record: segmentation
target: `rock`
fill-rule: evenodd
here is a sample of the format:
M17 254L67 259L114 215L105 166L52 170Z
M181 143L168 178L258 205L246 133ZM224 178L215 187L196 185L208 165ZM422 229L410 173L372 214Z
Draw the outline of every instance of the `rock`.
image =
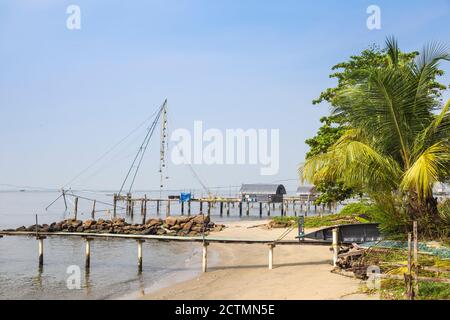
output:
M158 228L156 232L157 235L164 235L166 233L164 229L160 228Z
M84 230L83 226L80 226L76 228L76 232L83 232Z
M201 214L196 216L190 221L193 221L193 223L198 224L203 224L203 223L207 224L211 221L210 220L209 216L206 216Z
M27 231L27 228L24 226L22 226L18 228L17 227L16 231Z
M185 232L189 232L190 231L193 224L193 221L189 221L183 225L182 230L187 231Z
M80 220L75 220L77 221L72 221L71 225L75 228L77 228L81 226L82 226L83 222Z
M125 221L125 219L123 218L116 218L118 217L112 219L112 221L113 225L115 223L119 224L123 224Z
M166 224L170 227L176 225L178 223L178 219L175 217L170 216L165 219L165 224Z
M88 219L90 220L86 220L83 224L83 227L87 229L92 228L90 227L96 224L96 221L94 220Z
M224 229L224 225L216 225L213 227L213 231L215 232L219 232L223 230Z
M175 225L171 227L170 226L170 230L172 230L177 231L182 229L182 227L181 226L177 224L178 225Z
M150 229L145 229L140 232L140 234L145 235L153 235L157 233L157 229L155 228L148 228Z
M151 229L151 227L163 224L163 221L160 219L159 218L155 219L154 218L152 219L148 219L145 224L146 224L148 228L149 226Z
M198 232L199 233L203 232L204 229L202 225L196 225L192 227L191 230L192 231ZM205 230L206 232L206 229Z

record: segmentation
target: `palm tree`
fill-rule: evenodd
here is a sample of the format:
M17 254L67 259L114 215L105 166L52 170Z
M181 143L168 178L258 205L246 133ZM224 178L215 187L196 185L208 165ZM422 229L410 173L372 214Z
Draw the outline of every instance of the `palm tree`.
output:
M445 103L441 102L439 90L435 90L435 76L442 74L438 67L441 60L450 61L450 54L439 43L426 46L413 62L401 62L399 58L400 52L396 40L391 38L386 41L387 57L386 66L363 69L361 79L350 85L334 98L332 114L346 119L349 130L325 153L310 158L299 169L301 177L313 183L325 179L339 179L349 186L353 186L365 191L374 201L384 213L387 222L386 231L404 231L412 220L418 220L421 231L435 237L436 228L441 222L432 190L433 185L439 181L444 181L450 177L450 100Z

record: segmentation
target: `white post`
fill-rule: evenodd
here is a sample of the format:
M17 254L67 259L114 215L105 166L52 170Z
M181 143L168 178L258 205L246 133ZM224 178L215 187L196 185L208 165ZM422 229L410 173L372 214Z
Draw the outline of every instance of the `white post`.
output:
M207 270L207 248L209 244L210 243L204 242L203 245L202 262L202 271L204 274Z
M137 240L138 246L138 271L141 272L142 272L143 259L142 256L142 242L143 244L144 240Z
M333 267L335 267L337 266L338 252L338 233L339 229L338 228L334 228L332 231L332 236L333 258Z
M39 266L41 267L43 266L44 254L44 239L47 237L43 236L39 236L37 237L38 243L38 248Z
M273 250L275 246L275 244L269 244L269 270L272 270L273 268Z
M91 239L90 238L86 238L85 256L85 268L87 268L87 270L90 266L90 251L91 253L90 247L90 243Z

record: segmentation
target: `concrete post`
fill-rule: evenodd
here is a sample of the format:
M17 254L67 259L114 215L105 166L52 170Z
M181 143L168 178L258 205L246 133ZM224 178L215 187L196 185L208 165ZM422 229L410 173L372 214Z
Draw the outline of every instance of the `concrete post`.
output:
M273 250L275 246L276 245L272 243L270 244L269 245L269 266L268 264L269 270L271 270L273 269Z
M202 261L202 271L204 274L207 270L207 248L209 244L210 243L204 242L203 243Z

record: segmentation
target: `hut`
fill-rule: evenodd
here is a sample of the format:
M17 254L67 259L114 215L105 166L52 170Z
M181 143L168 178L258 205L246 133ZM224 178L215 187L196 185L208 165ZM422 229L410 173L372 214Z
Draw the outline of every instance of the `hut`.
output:
M286 194L286 190L284 186L280 184L242 184L240 191L241 197L243 201L256 202L283 202L283 195Z

